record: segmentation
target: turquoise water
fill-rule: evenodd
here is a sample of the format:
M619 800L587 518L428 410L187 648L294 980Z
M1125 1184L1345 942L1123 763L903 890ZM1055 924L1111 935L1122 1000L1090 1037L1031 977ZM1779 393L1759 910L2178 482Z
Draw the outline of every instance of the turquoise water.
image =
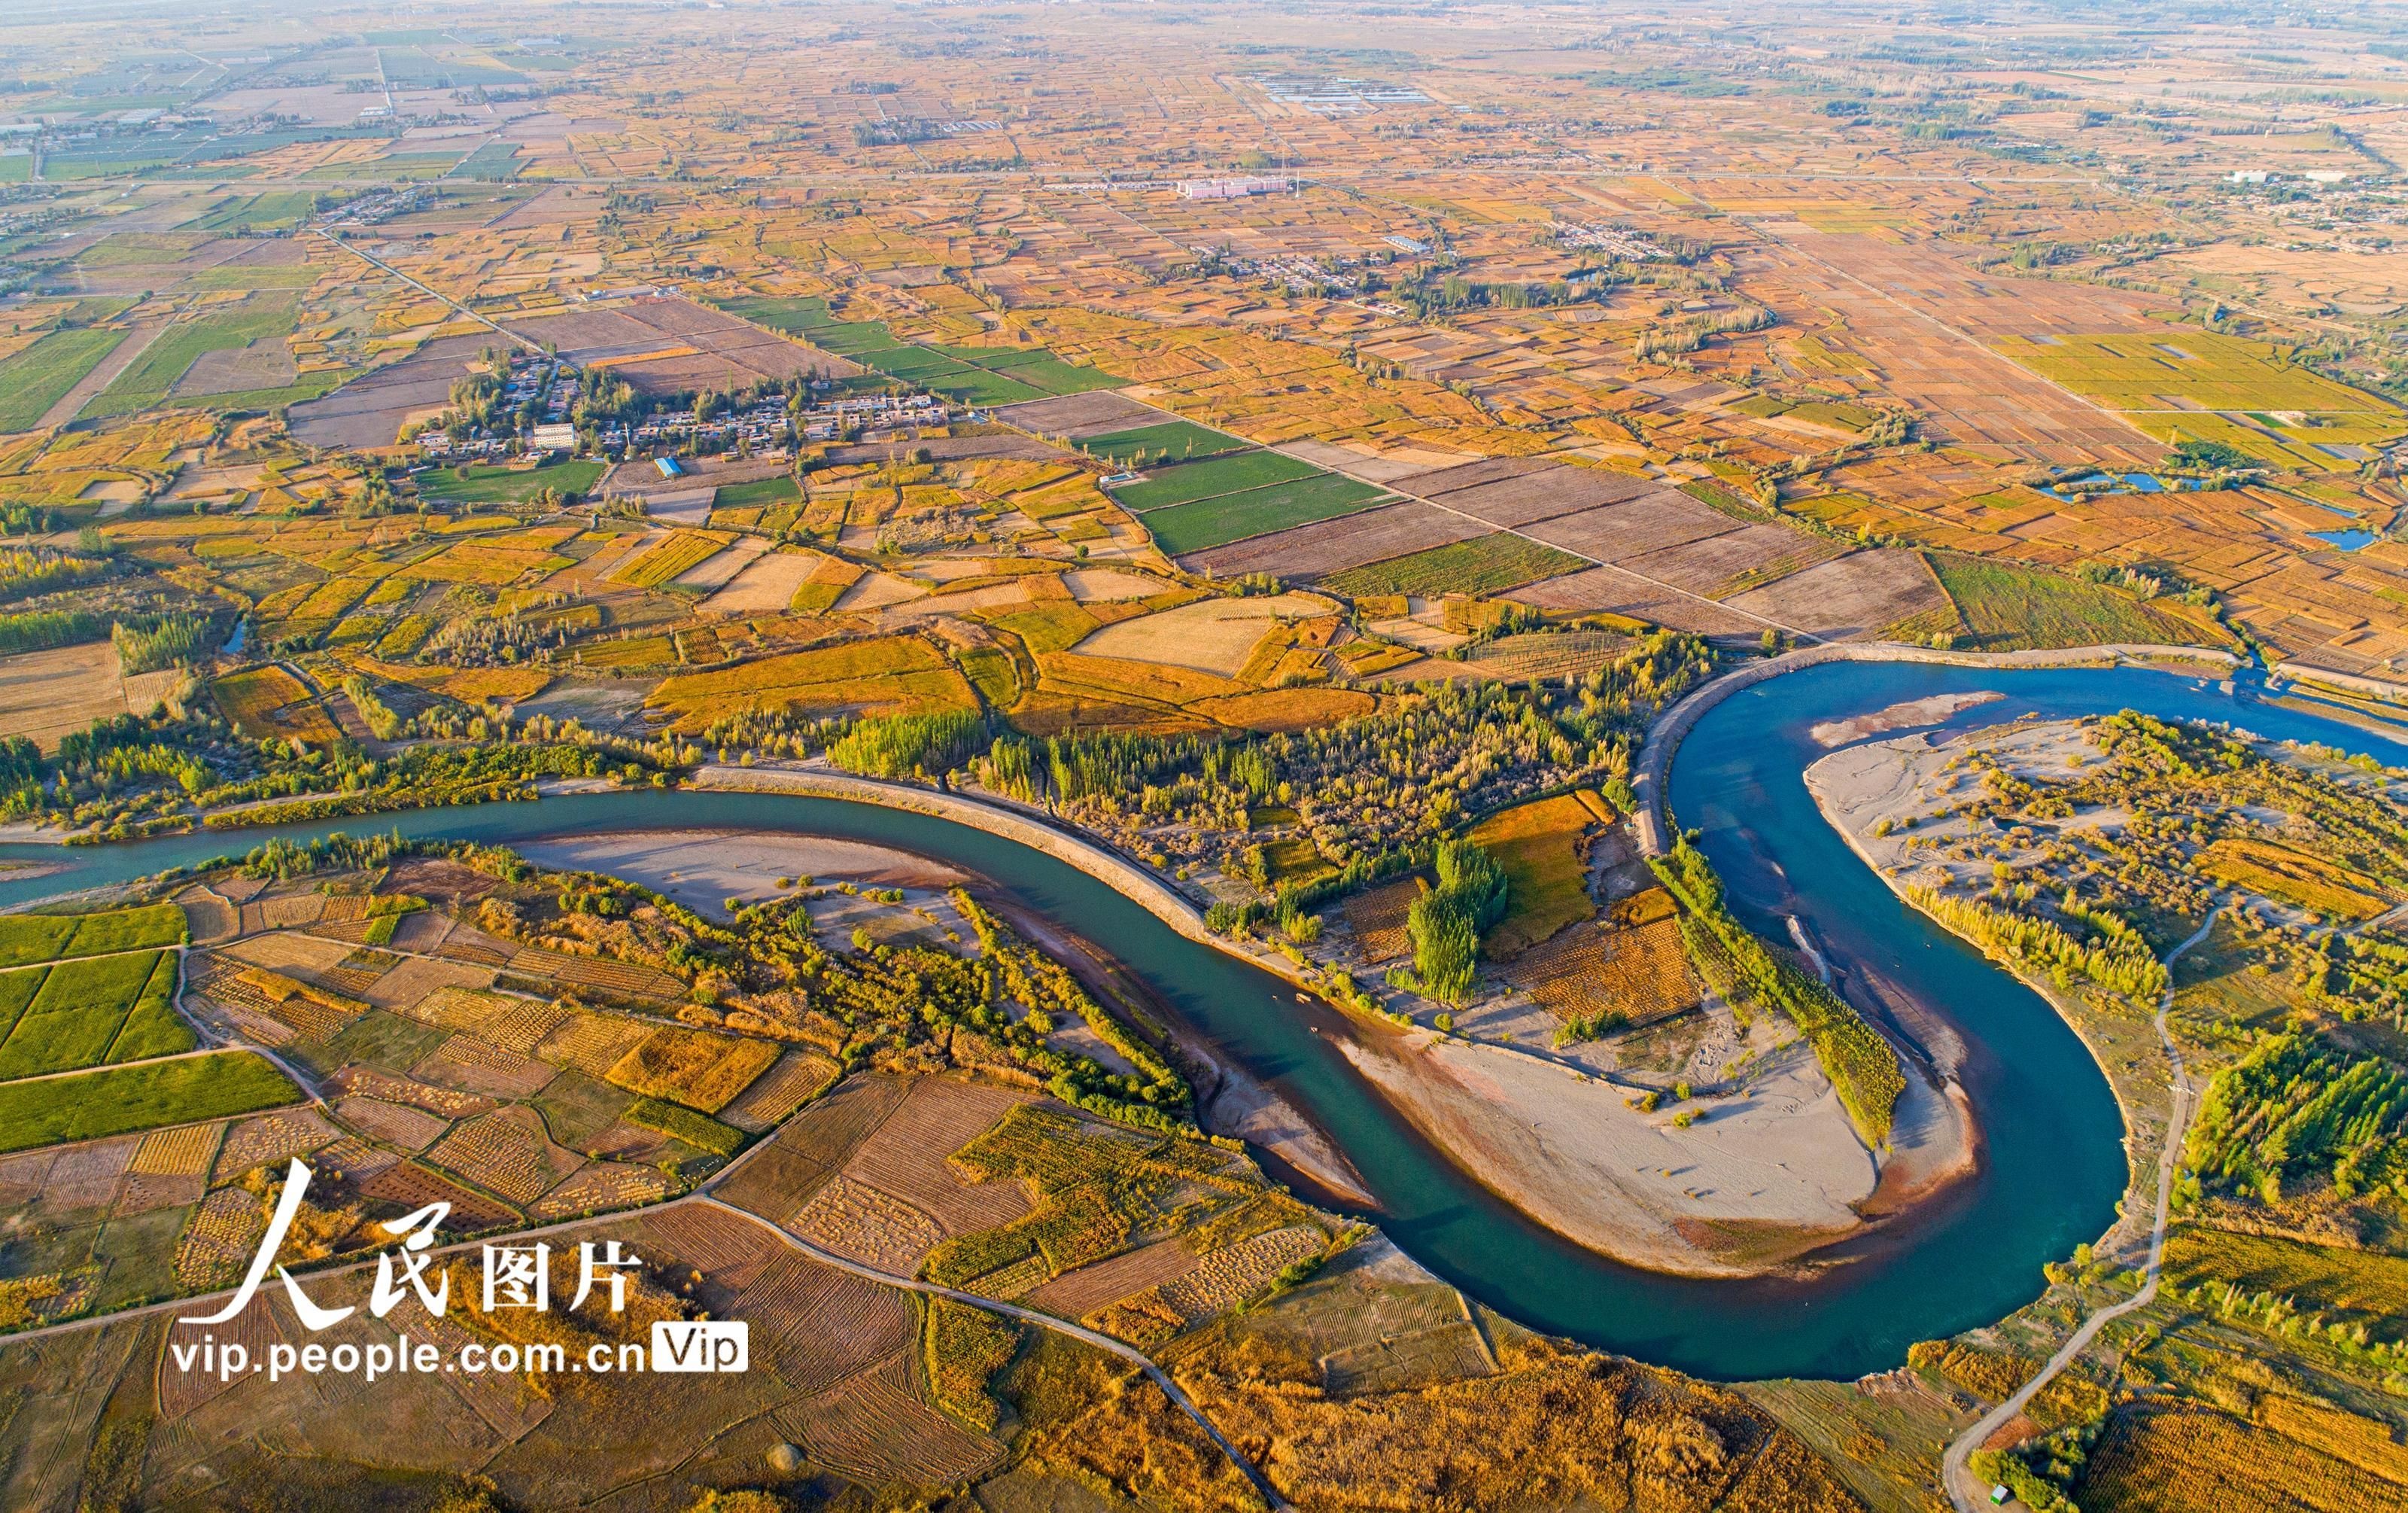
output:
M2357 552L2382 539L2377 533L2363 529L2344 530L2310 532L2314 538L2344 552Z
M879 842L955 860L1111 951L1206 1036L1301 1105L1353 1159L1380 1204L1379 1221L1416 1260L1528 1325L1712 1377L1848 1376L1898 1364L1908 1344L1999 1318L2037 1295L2041 1266L2106 1229L2123 1183L2119 1120L2103 1079L2077 1040L2034 995L1899 904L1823 823L1799 775L1820 752L1804 734L1813 722L1936 693L1998 688L2010 696L1960 715L1960 724L2140 707L2163 714L2240 720L2254 728L2408 760L2401 748L2346 727L2265 706L2243 706L2194 680L2138 670L2001 673L1908 666L1841 664L1791 675L1733 696L1699 721L1672 768L1672 802L1730 881L1734 905L1770 931L1772 909L1802 914L1842 958L1870 963L1946 1014L1970 1042L1966 1082L1988 1138L1982 1174L1856 1260L1813 1281L1702 1281L1658 1276L1606 1261L1537 1228L1461 1174L1390 1109L1333 1047L1343 1023L1267 973L1185 938L1087 874L1009 841L928 815L818 799L699 792L594 795L280 828L299 838L347 829L509 843L549 834L642 827L716 827L803 831ZM0 904L112 882L249 847L266 831L88 847L0 846L0 858L65 862L71 874L0 883Z

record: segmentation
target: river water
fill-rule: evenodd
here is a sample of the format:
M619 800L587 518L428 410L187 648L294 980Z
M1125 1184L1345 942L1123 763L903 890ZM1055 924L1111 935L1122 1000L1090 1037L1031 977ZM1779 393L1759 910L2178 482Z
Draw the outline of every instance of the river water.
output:
M0 905L136 877L251 847L270 833L304 839L340 830L512 843L548 835L641 828L720 828L805 832L868 841L945 858L976 872L1113 955L1207 1038L1300 1106L1346 1152L1381 1204L1378 1220L1398 1246L1468 1292L1526 1324L1709 1377L1850 1376L1899 1364L1907 1345L2001 1317L2038 1294L2042 1266L2108 1228L2125 1181L2120 1120L2104 1079L2078 1040L2037 996L1901 904L1825 824L1802 784L1802 770L1823 753L1805 732L1812 724L1934 694L1996 689L2007 697L1959 714L1956 725L2139 708L2164 715L2230 720L2258 731L2408 759L2401 747L2356 728L2227 697L2200 680L2137 670L2005 672L1895 664L1841 664L1797 672L1738 693L1699 719L1673 763L1670 798L1729 883L1733 904L1758 929L1781 935L1780 912L1802 915L1842 963L1869 965L1947 1017L1969 1044L1963 1076L1986 1141L1981 1174L1847 1262L1810 1279L1701 1280L1655 1275L1609 1261L1544 1232L1463 1174L1388 1107L1333 1045L1343 1024L1268 973L1182 936L1137 904L1069 865L997 836L922 814L799 796L701 791L587 795L89 847L0 845L0 860L64 864L65 872L0 880Z

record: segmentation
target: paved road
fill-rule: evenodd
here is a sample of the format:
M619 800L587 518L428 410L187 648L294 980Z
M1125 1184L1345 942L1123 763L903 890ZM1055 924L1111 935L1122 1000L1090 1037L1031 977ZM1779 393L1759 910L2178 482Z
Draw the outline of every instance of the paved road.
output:
M425 295L445 304L465 318L478 322L527 351L540 354L544 350L531 339L511 332L495 321L474 310L346 240L322 229L316 229L315 234L383 272Z
M2146 1305L2157 1296L2172 1190L2193 1097L2184 1061L2169 1031L2168 1017L2174 991L2171 982L2155 1016L2155 1028L2172 1067L2171 1112L2159 1164L2157 1203L2143 1287L2133 1297L2096 1311L2032 1378L1964 1433L1945 1452L1942 1470L1944 1486L1956 1513L1981 1513L1992 1507L1988 1489L1970 1469L1970 1455L2020 1412L2041 1390L2077 1358L2110 1321ZM2222 908L2217 906L2194 934L2176 946L2165 959L2169 968L2208 934Z

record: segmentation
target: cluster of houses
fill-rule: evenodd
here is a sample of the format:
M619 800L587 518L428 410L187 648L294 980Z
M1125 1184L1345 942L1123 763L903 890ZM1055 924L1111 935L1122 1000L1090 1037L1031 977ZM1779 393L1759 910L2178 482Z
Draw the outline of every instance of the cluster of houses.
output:
M662 411L636 422L608 421L588 434L596 451L612 457L691 451L702 453L738 452L762 457L782 457L798 444L850 439L882 439L947 422L951 409L934 396L874 395L836 397L795 411L775 397L697 419L692 410ZM549 418L523 429L507 418L457 440L442 430L430 429L418 436L418 446L426 456L452 462L533 452L575 453L580 445L580 432L566 418L577 390L574 376L562 367L548 381L534 373L522 380L514 365L512 380L505 391L509 415L516 416L526 395L542 393Z
M433 194L423 187L397 187L371 191L327 212L321 223L330 228L344 226L370 226L429 208L434 201Z

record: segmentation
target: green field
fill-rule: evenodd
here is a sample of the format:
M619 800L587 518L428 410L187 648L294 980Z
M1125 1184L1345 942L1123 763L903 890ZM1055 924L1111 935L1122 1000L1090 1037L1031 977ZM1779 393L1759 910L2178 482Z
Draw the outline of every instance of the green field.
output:
M1205 458L1248 446L1242 439L1181 420L1174 420L1087 439L1078 443L1080 449L1091 456L1126 464L1154 461L1166 464Z
M50 1080L0 1084L0 1153L251 1112L302 1101L302 1091L268 1060L247 1051L225 1051L205 1056L130 1067L108 1068Z
M312 287L322 271L312 265L270 266L236 264L196 271L189 280L191 288L207 291L249 290L299 290Z
M1300 479L1323 476L1323 471L1311 464L1269 451L1254 450L1159 469L1140 482L1115 487L1112 495L1125 508L1140 512Z
M182 911L171 903L163 903L82 915L0 915L0 969L64 958L157 947L184 943L187 933Z
M750 508L791 501L801 497L801 491L793 477L781 474L749 482L720 486L714 497L713 507L717 509Z
M171 325L80 411L83 417L95 418L128 413L158 404L196 360L207 352L241 348L255 339L284 337L292 332L297 307L296 297L289 293L255 295L236 305ZM206 396L212 407L223 407L235 396L216 395Z
M452 152L432 153L397 153L362 162L333 164L308 169L299 175L300 180L327 181L373 180L391 181L430 180L448 176L462 161L461 155Z
M124 330L86 328L52 331L0 364L0 433L26 431L119 345L127 334Z
M281 191L232 196L193 221L182 223L187 230L225 233L245 226L256 231L285 229L296 224L312 211L315 196L306 191Z
M1003 377L1048 395L1062 395L1121 387L1127 382L1093 367L1073 364L1040 350L1018 360L989 359L980 364Z
M962 403L993 406L1120 385L1124 382L1096 369L1065 362L1045 349L963 347L916 343L898 339L883 322L843 322L834 319L822 297L748 296L716 299L718 308L849 358L888 377L914 383Z
M1004 406L1046 397L1054 391L1034 387L1009 375L974 367L966 367L939 377L913 380L924 386L958 403L985 407Z
M2147 604L2121 590L2071 578L1985 561L1927 553L1934 571L1963 621L1972 646L1985 652L2120 643L2175 644L2220 644L2218 639L2201 626Z
M828 311L824 299L817 296L802 297L741 296L712 301L720 310L788 335L800 335L837 324Z
M825 321L806 328L810 342L825 350L863 361L867 353L906 351L904 344L898 342L882 322L847 322Z
M0 1018L10 1019L5 1036L0 1036L0 1082L190 1050L195 1041L171 1007L177 971L173 954L154 951L71 960L49 967L30 967L0 974ZM37 981L39 987L28 993L26 984ZM22 1002L12 1018L9 1008Z
M481 145L452 169L449 177L494 181L503 181L515 178L521 169L517 145L505 142L490 142Z
M1429 597L1446 593L1492 594L1590 566L1587 560L1511 533L1499 532L1348 569L1325 580L1329 587L1351 597L1399 594Z
M1323 474L1152 511L1142 520L1164 551L1174 555L1199 550L1282 529L1359 512L1390 497L1378 487L1332 474Z
M420 493L429 498L450 503L480 504L521 501L533 497L540 488L551 487L563 495L582 494L595 487L607 466L600 460L562 460L526 470L493 466L470 465L466 480L450 470L438 470L420 476Z

